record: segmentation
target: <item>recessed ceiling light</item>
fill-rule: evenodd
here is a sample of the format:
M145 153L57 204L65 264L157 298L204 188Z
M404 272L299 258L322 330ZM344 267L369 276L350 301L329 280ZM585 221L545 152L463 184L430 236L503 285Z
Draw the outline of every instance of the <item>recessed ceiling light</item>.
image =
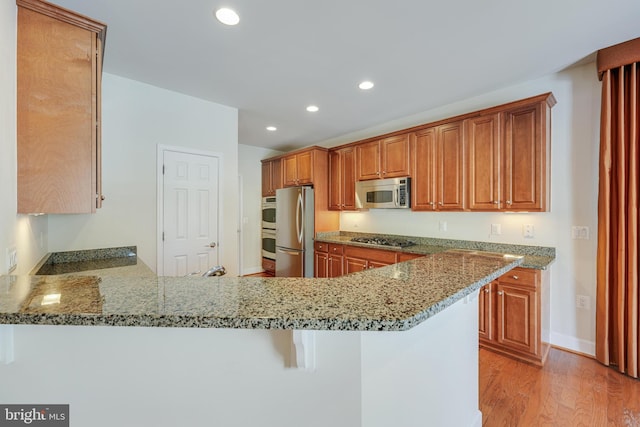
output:
M219 8L215 13L216 18L222 23L230 26L235 25L239 23L239 17L237 13L233 10L228 8Z
M306 110L309 112L315 112L319 111L319 109L318 107L314 105L311 105L306 108Z
M370 81L364 81L360 83L358 87L363 90L368 90L374 87L374 83Z
M271 131L275 131L278 129L274 126L268 126L267 125L266 130Z

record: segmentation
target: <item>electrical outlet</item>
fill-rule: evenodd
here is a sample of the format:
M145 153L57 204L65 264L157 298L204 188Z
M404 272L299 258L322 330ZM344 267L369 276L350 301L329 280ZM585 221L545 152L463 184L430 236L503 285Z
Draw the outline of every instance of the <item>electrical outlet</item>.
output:
M494 235L501 235L501 224L491 224L491 234Z
M580 309L590 310L591 308L590 300L589 296L583 295L577 295L576 298L576 307Z
M589 227L587 226L572 226L572 239L583 239L588 240L590 237Z
M439 231L447 231L447 222L445 221L439 221Z
M6 264L7 270L9 273L16 269L17 265L17 251L16 247L11 247L6 249Z
M524 224L523 227L523 236L526 238L532 238L535 236L535 232L534 225L532 224Z

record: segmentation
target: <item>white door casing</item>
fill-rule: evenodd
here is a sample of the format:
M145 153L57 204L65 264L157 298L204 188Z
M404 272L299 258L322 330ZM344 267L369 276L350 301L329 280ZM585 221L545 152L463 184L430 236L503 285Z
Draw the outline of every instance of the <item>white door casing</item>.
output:
M203 273L211 267L219 264L219 210L220 154L209 153L181 148L158 146L159 169L158 198L158 222L159 226L158 247L158 276L184 276L191 273L199 272Z

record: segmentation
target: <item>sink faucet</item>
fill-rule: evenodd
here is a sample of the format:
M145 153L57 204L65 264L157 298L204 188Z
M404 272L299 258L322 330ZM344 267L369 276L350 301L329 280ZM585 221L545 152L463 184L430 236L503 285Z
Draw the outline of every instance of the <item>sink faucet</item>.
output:
M226 269L222 266L214 266L200 276L204 277L221 276L226 274ZM200 275L200 271L196 271L198 272L193 272L188 274L187 276L193 276Z
M222 266L214 266L204 273L203 272L202 277L222 276L226 274L226 269Z

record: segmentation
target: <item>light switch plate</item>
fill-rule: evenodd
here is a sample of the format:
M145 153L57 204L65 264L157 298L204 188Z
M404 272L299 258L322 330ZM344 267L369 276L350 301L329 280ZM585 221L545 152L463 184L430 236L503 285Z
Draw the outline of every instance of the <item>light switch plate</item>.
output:
M535 232L534 225L532 224L524 224L523 227L523 236L526 238L532 238L535 236Z
M491 224L491 234L494 235L501 235L501 224Z
M6 249L6 266L7 270L9 273L16 269L17 265L17 250L15 246Z

